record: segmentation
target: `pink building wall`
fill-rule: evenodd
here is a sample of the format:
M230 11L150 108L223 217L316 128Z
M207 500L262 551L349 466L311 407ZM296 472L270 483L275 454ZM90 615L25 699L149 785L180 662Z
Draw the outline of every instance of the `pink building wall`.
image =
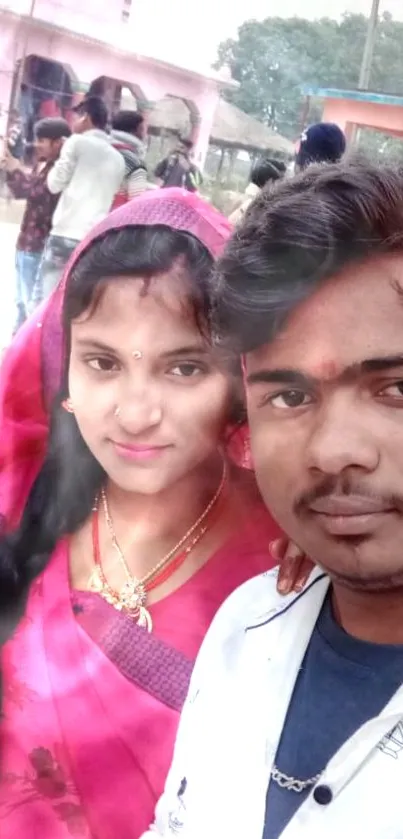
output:
M346 132L347 138L351 135L354 125L364 126L378 130L398 136L403 136L403 106L383 104L375 102L368 102L344 99L334 99L330 98L325 100L322 119L326 121L335 122Z
M71 71L72 79L84 86L89 86L94 79L103 76L122 82L133 90L141 107L150 106L168 94L186 100L193 117L196 162L202 166L206 156L212 123L220 92L225 83L213 75L207 76L146 57L137 55L130 47L130 30L120 19L125 0L117 0L101 3L97 0L43 0L35 0L35 18L28 21L21 20L15 13L27 15L32 0L9 0L10 14L0 13L0 134L4 133L16 62L23 56L35 55L60 62Z

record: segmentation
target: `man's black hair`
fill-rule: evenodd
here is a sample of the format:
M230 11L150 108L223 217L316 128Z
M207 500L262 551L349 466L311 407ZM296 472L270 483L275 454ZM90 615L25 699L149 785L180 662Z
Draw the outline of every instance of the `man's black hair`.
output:
M268 157L263 157L254 164L251 171L250 179L253 184L260 188L262 188L270 181L274 182L280 179L284 174L286 169L285 164Z
M179 143L186 147L190 152L193 148L193 141L188 138L180 136L179 139Z
M356 160L330 165L309 167L297 177L280 181L271 191L263 190L256 199L230 242L217 266L217 295L215 315L215 331L221 341L229 343L240 352L247 352L271 341L296 306L310 295L320 284L352 264L380 255L403 251L403 170Z
M94 127L98 129L105 130L107 127L109 119L108 110L105 102L100 97L94 96L87 96L82 102L73 109L78 115L88 115Z
M72 132L66 120L59 118L44 118L37 122L34 127L34 134L37 139L43 139L56 140L70 137Z
M121 131L135 135L136 135L140 127L144 122L144 117L139 111L121 110L112 118L112 128L117 131Z

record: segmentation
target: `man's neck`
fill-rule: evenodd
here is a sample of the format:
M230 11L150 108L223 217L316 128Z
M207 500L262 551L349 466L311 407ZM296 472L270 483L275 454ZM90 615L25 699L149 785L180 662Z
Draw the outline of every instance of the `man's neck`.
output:
M334 583L332 590L332 605L335 616L338 622L347 633L357 638L371 643L384 644L403 645L403 588L399 588L388 591L374 592L357 591L347 588L339 583Z

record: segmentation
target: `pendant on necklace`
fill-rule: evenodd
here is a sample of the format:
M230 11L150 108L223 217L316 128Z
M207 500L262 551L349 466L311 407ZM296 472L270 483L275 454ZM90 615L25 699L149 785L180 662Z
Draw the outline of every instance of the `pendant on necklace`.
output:
M153 624L151 616L148 610L143 606L139 610L139 617L137 621L137 625L146 628L147 632L151 633L153 628Z
M147 595L144 586L135 579L126 581L119 593L115 591L109 586L99 568L95 568L90 578L88 588L101 596L118 611L125 612L141 627L146 629L150 633L153 628L152 618L148 610L145 605Z

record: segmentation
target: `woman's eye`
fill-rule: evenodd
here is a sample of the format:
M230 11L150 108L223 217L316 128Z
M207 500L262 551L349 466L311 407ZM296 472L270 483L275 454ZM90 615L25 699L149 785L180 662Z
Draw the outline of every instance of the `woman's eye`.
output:
M271 406L282 410L299 408L308 404L312 401L311 396L303 391L297 390L285 390L266 399L266 402L269 402Z
M118 366L116 361L110 358L104 357L95 357L97 358L92 358L87 361L88 366L97 371L102 372L112 372L116 370Z
M189 378L198 375L203 372L201 366L195 363L189 362L183 362L185 363L178 364L174 367L170 369L170 373L176 376Z

